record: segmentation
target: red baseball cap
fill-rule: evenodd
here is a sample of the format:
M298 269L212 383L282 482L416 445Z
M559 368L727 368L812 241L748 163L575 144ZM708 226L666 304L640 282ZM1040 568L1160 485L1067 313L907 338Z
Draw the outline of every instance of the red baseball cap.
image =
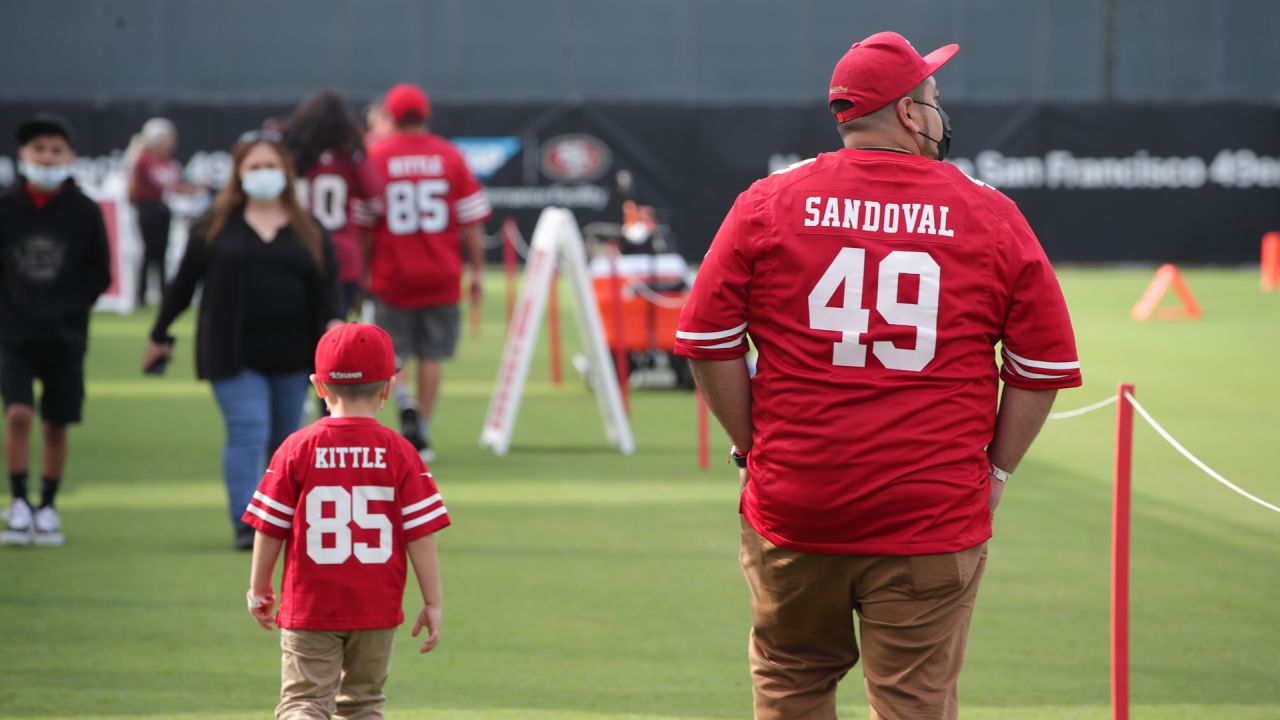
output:
M341 324L325 333L317 345L315 363L317 379L325 384L357 384L390 380L395 374L395 357L391 338L385 330L374 325L354 322Z
M424 91L415 84L407 83L402 83L396 85L389 90L384 101L384 108L395 120L400 121L413 117L425 120L430 117L430 103Z
M854 105L843 112L835 113L837 122L844 122L869 114L906 95L921 82L949 62L959 49L957 44L946 45L922 57L901 34L893 32L880 32L852 45L835 66L829 89L829 104L837 100L847 100Z

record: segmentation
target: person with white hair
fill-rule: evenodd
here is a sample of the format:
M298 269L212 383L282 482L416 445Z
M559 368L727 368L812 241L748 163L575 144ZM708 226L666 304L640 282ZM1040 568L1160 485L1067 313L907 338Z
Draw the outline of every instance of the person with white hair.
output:
M129 198L135 208L144 249L136 290L137 306L145 306L150 270L155 267L159 275L159 287L162 292L165 284L165 261L170 230L171 212L166 202L166 195L184 190L180 166L173 156L177 139L176 129L170 120L160 117L153 117L146 122L138 134L134 136L126 153L126 163L129 179Z

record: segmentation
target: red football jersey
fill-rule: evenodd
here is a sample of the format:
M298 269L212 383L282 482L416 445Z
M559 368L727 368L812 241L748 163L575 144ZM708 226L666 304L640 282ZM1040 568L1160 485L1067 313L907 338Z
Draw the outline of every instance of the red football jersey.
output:
M444 138L425 132L397 132L374 145L369 151L366 176L373 185L379 212L373 242L371 292L391 305L405 309L458 303L461 297L462 249L459 227L486 221L492 213L482 187L469 170L458 150Z
M354 158L329 151L320 154L316 162L295 185L303 207L311 212L329 233L334 245L339 266L337 279L341 282L358 282L363 279L364 263L359 229L370 225L368 205L369 195L358 163Z
M177 161L170 157L162 158L144 149L137 157L131 170L132 188L131 199L135 202L159 202L164 200L166 194L182 180L182 171Z
M705 257L678 325L676 353L695 359L729 360L747 353L746 333L759 353L752 384L753 444L741 511L754 528L773 543L803 552L880 555L955 553L991 537L985 448L993 436L999 382L1026 389L1066 388L1081 384L1072 327L1056 277L1038 241L1013 202L950 165L913 155L846 149L797 164L756 183L736 200ZM1003 343L1004 364L997 370L994 345Z
M404 621L402 602L406 577L408 543L450 525L450 520L435 482L409 441L371 418L326 418L296 432L279 447L242 520L268 535L287 540L277 623L284 628L331 631L396 627Z

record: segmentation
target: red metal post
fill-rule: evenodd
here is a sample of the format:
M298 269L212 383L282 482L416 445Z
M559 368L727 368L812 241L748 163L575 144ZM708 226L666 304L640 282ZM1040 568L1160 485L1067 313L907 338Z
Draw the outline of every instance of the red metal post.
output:
M515 233L519 232L518 227L513 219L509 217L504 222L502 228L504 264L506 284L506 317L509 328L513 314L516 297L517 273L517 257L514 242Z
M562 375L560 319L560 311L558 297L558 272L553 272L549 293L548 328L550 368L552 385L562 385Z
M482 315L482 310L481 305L473 294L470 299L470 312L469 316L470 322L470 331L472 339L481 337Z
M629 371L628 354L625 345L624 320L624 313L622 293L622 277L619 273L617 248L613 248L610 253L610 292L615 344L613 350L615 367L626 413L629 417L631 413L629 395Z
M1122 384L1118 388L1114 502L1112 560L1111 647L1112 720L1129 720L1129 606L1131 482L1133 409L1125 395L1134 393L1134 385Z

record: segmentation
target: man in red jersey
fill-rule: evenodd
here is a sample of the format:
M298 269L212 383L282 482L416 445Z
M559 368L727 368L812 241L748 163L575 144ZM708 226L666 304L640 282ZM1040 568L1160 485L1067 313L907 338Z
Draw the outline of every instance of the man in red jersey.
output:
M370 290L376 301L376 322L390 333L402 363L418 358L416 399L398 382L395 395L405 436L430 460L430 425L441 380L441 361L453 357L459 334L463 244L470 264L470 293L472 302L480 302L483 265L483 224L492 214L482 187L468 169L459 151L448 141L427 131L430 106L424 91L412 84L400 84L389 90L383 107L396 123L396 132L368 149L367 174L381 206L372 244Z
M442 600L435 533L451 523L435 482L410 443L375 419L388 396L396 362L389 335L376 326L348 322L327 332L317 345L313 383L332 414L291 435L278 449L242 519L256 529L248 610L264 629L271 630L276 597L272 585L273 568L283 544L285 561L277 624L281 627L282 689L276 717L382 717L383 693L396 628L405 620L402 608L407 555L412 562L424 604L411 634L416 637L425 626L429 634L420 652L429 652L439 640Z
M992 517L1003 489L1045 419L1057 390L1081 384L1071 322L1053 270L1026 221L1009 198L942 162L950 142L950 121L940 108L934 73L959 50L951 44L922 58L901 35L885 32L855 43L836 65L828 96L845 148L794 165L758 182L739 196L710 247L678 326L676 352L689 358L699 385L734 444L731 456L741 469L741 562L752 594L753 624L749 651L757 719L835 718L836 684L860 658L852 616L859 617L862 665L873 719L957 718L957 684L972 609L985 562ZM757 374L748 379L746 334L758 349ZM994 348L1002 343L1003 363L997 368Z

